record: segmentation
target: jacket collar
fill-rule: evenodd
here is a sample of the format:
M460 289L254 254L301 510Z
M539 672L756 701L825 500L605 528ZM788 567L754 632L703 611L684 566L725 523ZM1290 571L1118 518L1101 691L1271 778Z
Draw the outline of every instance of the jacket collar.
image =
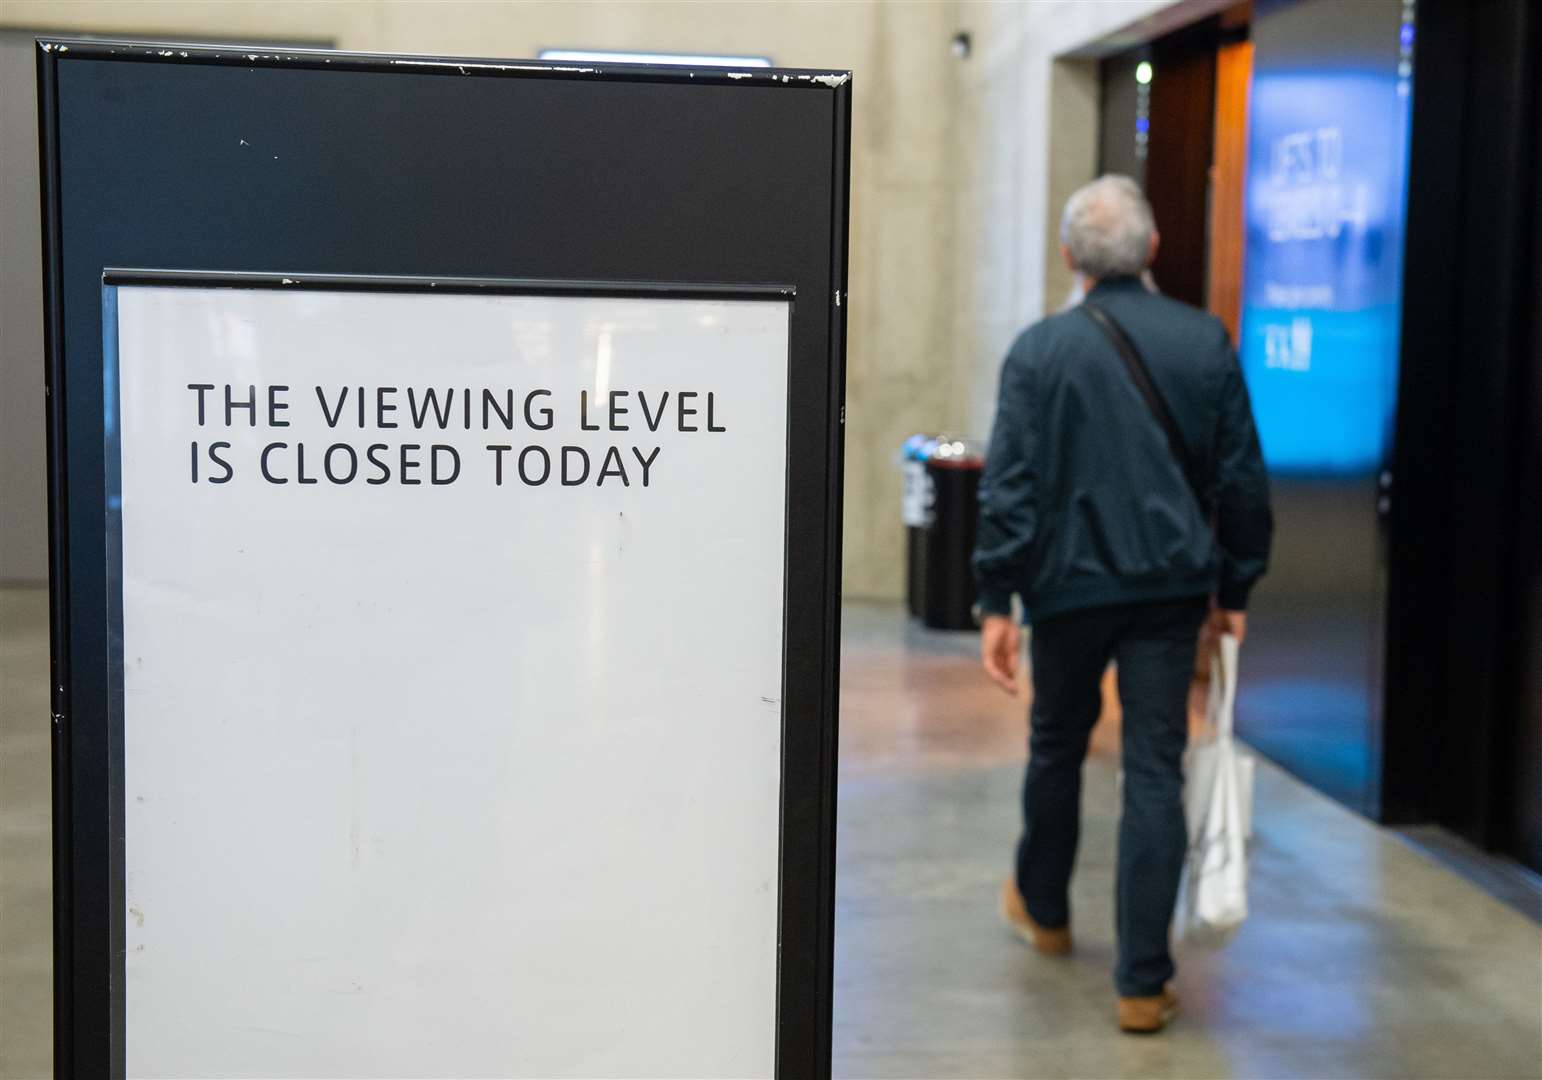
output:
M1095 297L1133 291L1144 291L1145 287L1139 276L1133 275L1115 277L1100 279L1096 285L1087 295L1091 297Z

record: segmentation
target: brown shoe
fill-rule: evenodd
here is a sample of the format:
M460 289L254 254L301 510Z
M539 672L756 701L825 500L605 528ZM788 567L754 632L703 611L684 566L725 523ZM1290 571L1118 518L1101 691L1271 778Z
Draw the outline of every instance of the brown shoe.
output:
M1118 1002L1118 1025L1122 1032L1141 1034L1153 1034L1161 1031L1171 1020L1177 1011L1178 1001L1177 996L1169 984L1160 995L1147 996L1119 997Z
M1024 902L1014 882L1009 879L1003 883L1000 905L1000 912L1003 919L1016 934L1044 955L1062 956L1072 952L1072 939L1069 927L1051 928L1042 927L1029 916Z

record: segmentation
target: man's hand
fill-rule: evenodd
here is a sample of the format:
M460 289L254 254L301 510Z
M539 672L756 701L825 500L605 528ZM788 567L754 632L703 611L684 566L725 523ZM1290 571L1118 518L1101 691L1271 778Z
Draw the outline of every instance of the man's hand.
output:
M981 654L983 666L988 676L1012 696L1019 694L1016 678L1021 646L1021 633L1019 627L1012 617L1000 615L986 615L981 631Z
M1215 635L1229 634L1236 638L1239 646L1246 637L1247 612L1213 608L1210 615L1211 629Z

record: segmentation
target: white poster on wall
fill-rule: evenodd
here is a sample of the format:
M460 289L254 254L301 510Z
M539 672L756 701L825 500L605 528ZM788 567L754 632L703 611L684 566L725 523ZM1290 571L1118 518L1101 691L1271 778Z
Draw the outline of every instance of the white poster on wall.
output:
M129 1077L381 1077L768 1076L773 1072L776 983L788 326L786 301L123 286L116 293L121 466L126 1052Z

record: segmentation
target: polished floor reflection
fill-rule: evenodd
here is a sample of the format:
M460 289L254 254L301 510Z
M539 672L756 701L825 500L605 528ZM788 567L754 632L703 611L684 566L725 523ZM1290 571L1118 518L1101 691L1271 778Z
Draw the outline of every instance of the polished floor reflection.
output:
M847 605L844 633L834 1069L838 1077L1251 1077L1509 1078L1542 1076L1542 927L1271 764L1259 763L1250 922L1221 952L1179 946L1181 1017L1158 1037L1120 1036L1113 1028L1111 889L1116 815L1117 717L1100 724L1086 773L1082 848L1072 900L1079 950L1068 960L1042 958L1019 945L996 921L994 903L1016 834L1026 703L1010 701L977 673L974 635L933 633L907 626L899 607Z

